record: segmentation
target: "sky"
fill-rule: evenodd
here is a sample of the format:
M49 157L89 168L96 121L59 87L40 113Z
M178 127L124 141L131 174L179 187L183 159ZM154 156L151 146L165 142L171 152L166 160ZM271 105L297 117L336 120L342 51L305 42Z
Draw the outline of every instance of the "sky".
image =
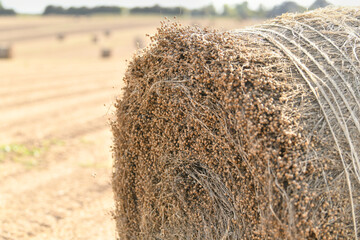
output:
M5 8L11 8L20 13L24 13L37 14L42 13L47 5L53 5L67 7L73 6L78 7L83 6L92 7L102 5L107 5L127 7L144 6L152 6L156 4L166 7L181 6L189 8L198 8L206 5L213 4L219 12L224 4L235 4L242 3L244 0L147 0L149 1L141 0L74 0L35 0L31 1L27 0L0 0ZM255 9L261 4L268 8L281 3L286 0L248 0L250 8ZM360 0L327 0L330 4L341 6L360 6ZM291 0L305 7L309 7L315 0Z

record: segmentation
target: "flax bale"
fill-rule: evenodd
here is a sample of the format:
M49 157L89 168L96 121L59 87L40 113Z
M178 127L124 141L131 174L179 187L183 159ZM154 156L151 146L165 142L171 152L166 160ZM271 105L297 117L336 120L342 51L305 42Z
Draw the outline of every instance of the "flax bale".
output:
M64 33L59 33L59 35L58 33L56 37L58 41L63 41L65 38L66 37Z
M112 52L110 48L102 48L101 51L101 57L104 58L110 58L112 54Z
M123 97L116 102L116 119L112 125L114 140L114 160L113 187L116 205L115 217L119 239L358 239L360 187L360 163L358 157L360 153L360 97L359 42L360 8L326 8L302 14L286 14L259 26L239 31L223 32L164 23L152 39L152 44L132 60L124 78L126 84Z
M110 37L111 33L111 30L107 29L105 31L104 29L104 34L106 37Z
M2 58L7 59L12 58L12 47L8 45L9 46L0 46L0 58Z
M92 37L92 42L95 44L99 41L98 37L95 33Z

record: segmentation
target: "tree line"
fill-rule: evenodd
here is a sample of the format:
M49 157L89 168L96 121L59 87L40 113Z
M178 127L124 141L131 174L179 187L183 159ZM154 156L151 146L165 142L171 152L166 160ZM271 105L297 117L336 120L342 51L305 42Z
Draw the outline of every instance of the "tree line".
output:
M42 14L45 15L83 15L106 14L111 14L122 15L129 14L133 15L140 14L152 14L174 16L183 16L206 17L214 16L235 17L242 19L259 18L272 18L288 12L304 12L307 8L306 8L291 1L286 1L279 5L274 6L272 9L267 10L261 5L255 10L251 10L248 6L248 2L246 1L239 4L232 5L224 4L222 13L218 13L213 5L204 6L204 7L196 9L190 9L183 7L162 7L159 5L155 5L151 7L141 7L127 8L116 6L102 6L90 8L86 7L76 7L64 8L60 6L52 6L54 5L47 6ZM325 0L317 0L308 8L310 9L314 9L326 6L330 4ZM0 2L0 15L3 14L14 15L15 11L8 9L4 9Z
M16 15L16 12L12 9L8 9L4 8L1 2L0 3L0 15Z
M46 7L43 13L43 15L83 15L104 14L123 14L124 8L119 7L115 6L100 6L92 8L84 7L76 7L64 8L60 6L53 6L51 5Z

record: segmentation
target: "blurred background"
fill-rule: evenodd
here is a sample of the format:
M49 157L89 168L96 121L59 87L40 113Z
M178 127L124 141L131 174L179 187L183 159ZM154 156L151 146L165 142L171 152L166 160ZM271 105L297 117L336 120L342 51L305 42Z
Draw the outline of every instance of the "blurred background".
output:
M112 159L111 152L112 137L109 122L113 115L115 98L121 97L122 79L126 70L127 61L150 42L146 34L153 35L165 17L178 21L185 25L195 25L217 29L222 31L254 25L287 12L300 12L333 4L351 6L359 4L357 0L317 0L275 1L257 0L246 2L232 0L218 1L203 0L195 1L149 1L81 0L77 1L63 0L39 0L35 1L15 0L2 0L0 4L0 239L115 239L115 229L111 214L113 207L111 184Z

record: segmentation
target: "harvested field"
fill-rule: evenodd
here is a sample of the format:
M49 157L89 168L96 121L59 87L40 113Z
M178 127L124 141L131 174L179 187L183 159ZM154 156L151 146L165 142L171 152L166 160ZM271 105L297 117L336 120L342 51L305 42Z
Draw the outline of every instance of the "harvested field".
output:
M112 136L107 122L113 110L111 106L123 86L122 81L126 66L125 60L130 58L135 50L134 40L138 35L154 34L162 18L150 17L129 18L105 17L83 18L41 17L23 17L13 18L1 17L0 22L0 43L12 43L13 55L12 59L0 59L0 132L0 240L32 239L30 240L67 239L115 239L115 224L111 215L114 208L113 197L110 183L112 164L110 148ZM103 60L98 56L102 46L113 49L111 58ZM224 19L226 26L242 26L239 22ZM55 38L60 31L67 36L61 43ZM96 45L90 39L95 33L99 37ZM112 30L108 38L103 34L106 29ZM218 21L219 26L224 25Z
M115 167L113 175L113 186L116 204L115 216L120 239L306 239L359 239L360 187L360 73L359 68L360 8L329 8L299 14L287 14L250 29L223 32L199 28L183 27L177 23L165 22L154 37L151 46L136 56L130 63L124 79L126 85L123 98L116 101L117 114L113 124Z

